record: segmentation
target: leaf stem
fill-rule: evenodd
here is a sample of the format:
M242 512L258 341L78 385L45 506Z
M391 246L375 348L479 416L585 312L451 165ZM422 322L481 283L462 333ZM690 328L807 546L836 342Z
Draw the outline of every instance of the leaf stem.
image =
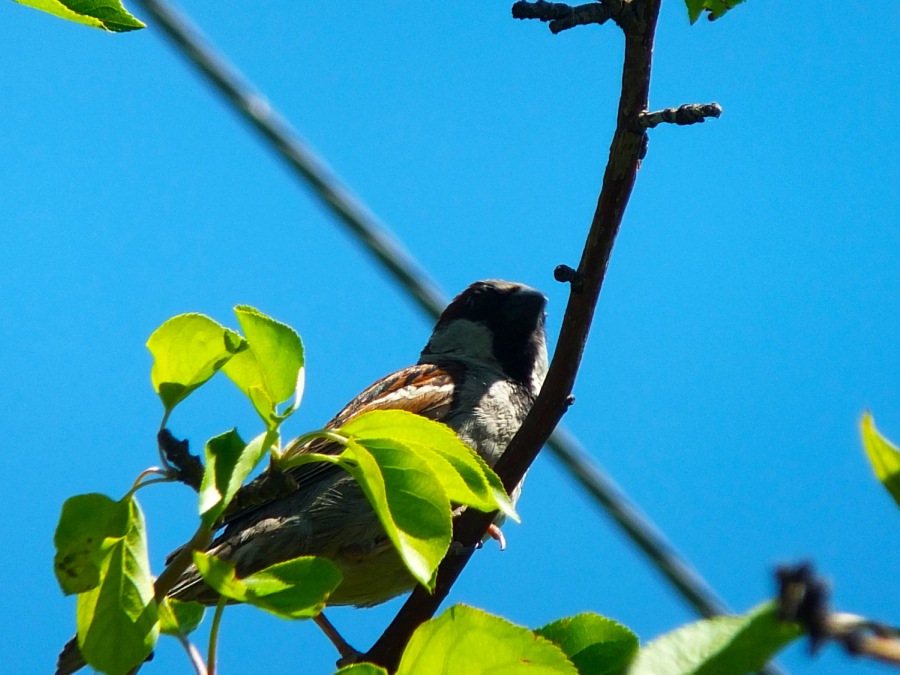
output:
M303 452L302 448L311 441L321 438L338 444L345 448L350 439L346 436L330 429L322 429L303 434L292 441L279 459L277 463L280 470L312 461L329 461L321 458L329 457L332 461L335 457L317 453ZM305 460L306 457L316 457L320 460Z
M168 469L171 469L171 465L167 459L161 443L158 442L157 447L158 452L162 465ZM158 432L162 432L166 429L168 420L172 409L167 407L164 412Z
M227 600L224 596L220 596L213 617L210 632L207 660L208 668L208 675L215 675L216 671L216 656L218 637L221 620Z

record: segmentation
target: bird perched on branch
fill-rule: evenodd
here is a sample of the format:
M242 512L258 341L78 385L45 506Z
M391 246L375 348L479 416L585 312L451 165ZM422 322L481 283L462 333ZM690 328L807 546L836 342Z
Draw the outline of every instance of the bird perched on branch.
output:
M417 364L388 375L361 392L325 428L338 428L359 414L373 410L405 410L446 424L493 466L523 422L541 388L548 367L544 325L546 297L528 286L490 279L472 284L454 299L442 313ZM335 465L314 462L288 470L297 487L288 494L229 513L223 530L206 552L235 564L238 577L248 575L271 565L303 555L325 556L338 566L344 579L328 600L329 605L373 606L410 590L415 584L360 487L350 475ZM220 599L191 565L169 592L170 597L213 605ZM56 675L66 675L83 665L75 643L75 660L66 659L71 643L62 652ZM342 447L317 440L288 452L311 451L338 454ZM317 622L341 650L350 649L322 616Z

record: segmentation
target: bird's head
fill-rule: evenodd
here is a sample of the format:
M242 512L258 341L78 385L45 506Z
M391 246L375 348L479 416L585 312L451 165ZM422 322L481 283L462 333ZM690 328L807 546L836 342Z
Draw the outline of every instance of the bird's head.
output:
M490 368L525 386L535 395L539 392L547 370L547 353L544 326L546 297L536 290L521 284L497 280L486 280L473 283L455 298L441 314L429 341L421 355L420 363L431 363L449 359Z

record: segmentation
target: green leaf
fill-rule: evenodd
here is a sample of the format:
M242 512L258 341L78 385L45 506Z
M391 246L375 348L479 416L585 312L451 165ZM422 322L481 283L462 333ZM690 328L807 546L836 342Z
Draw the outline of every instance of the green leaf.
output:
M499 479L478 454L459 439L453 430L443 424L406 411L396 410L374 410L354 418L339 430L343 435L354 438L368 447L405 449L415 453L427 462L441 483L451 502L470 506L478 510L488 512L499 510L518 522L519 518Z
M389 675L387 670L379 666L369 663L357 663L345 667L336 672L335 675Z
M403 654L397 675L419 675L423 673L464 673L468 675L492 675L496 673L507 675L577 675L578 671L561 650L550 641L503 619L464 605L457 605L445 611L440 617L427 621L416 630Z
M299 406L305 382L304 351L300 337L291 327L279 322L249 306L237 306L234 310L251 348L234 357L222 370L252 402L255 408L269 428L274 428ZM294 401L283 413L278 413L276 406L292 397Z
M168 320L152 333L146 344L154 359L151 375L152 384L162 401L167 413L192 392L208 380L237 353L246 350L247 344L239 335L202 314L191 313L179 315Z
M802 630L795 624L777 620L775 603L768 602L755 608L743 616L719 617L699 621L686 625L655 640L642 649L628 671L628 675L714 675L722 673L750 673L758 671L785 646L802 635Z
M709 12L710 20L714 20L719 18L737 5L745 1L743 0L685 0L689 15L690 23L694 24L700 16L703 11Z
M570 659L581 675L617 675L625 673L629 664L640 649L638 637L626 627L612 620L593 613L583 613L573 617L561 619L534 631L557 645Z
M322 611L330 595L341 583L342 575L336 566L325 558L313 557L301 557L276 564L242 578L238 578L235 573L234 563L199 552L194 552L194 562L204 581L224 597L237 601L253 605L283 618L298 619L314 617Z
M205 611L205 607L199 603L191 601L180 601L167 596L159 606L160 632L168 635L179 636L187 636L199 626L203 619Z
M65 501L54 536L56 552L54 559L54 570L60 587L66 595L85 592L100 584L100 570L102 563L104 542L109 537L124 536L123 524L127 519L127 509L121 502L117 502L104 495L95 493L74 496Z
M205 447L206 464L199 494L199 509L204 525L211 528L224 511L245 480L277 439L277 432L267 431L254 438L249 444L245 444L236 431L233 429L209 440Z
M463 504L482 511L502 511L518 523L519 518L499 478L478 453L461 441L454 431L448 426L404 410L374 410L354 418L340 429L341 434L354 438L370 447L404 447L417 454L429 464L452 502Z
M867 412L863 417L860 424L863 444L876 475L897 503L900 506L900 450L876 430L872 415Z
M118 511L114 517L116 534L105 537L99 552L99 584L94 588L78 595L76 615L79 648L86 662L95 669L107 673L125 673L145 660L152 650L158 637L158 614L147 552L144 518L136 499L131 497L118 502Z
M350 438L342 456L343 460L351 460L350 464L342 463L357 481L376 512L385 530L413 577L432 591L434 586L434 572L448 550L452 533L452 525L450 503L446 493L428 463L415 454L395 447L368 447Z
M41 10L64 19L112 32L125 32L145 28L145 24L134 17L126 11L119 0L15 0L21 4Z

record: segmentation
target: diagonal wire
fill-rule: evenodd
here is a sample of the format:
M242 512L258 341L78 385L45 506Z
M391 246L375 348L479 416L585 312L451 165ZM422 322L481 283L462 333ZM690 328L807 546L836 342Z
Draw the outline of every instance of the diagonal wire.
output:
M380 221L337 177L330 168L253 87L221 55L217 54L196 28L180 12L163 0L136 0L158 23L168 37L181 52L266 140L328 206L335 216L391 274L429 316L436 318L448 301L429 275ZM560 425L548 441L552 453L581 485L602 507L697 613L707 617L729 613L729 609L693 567L678 553L667 539L588 454L572 434Z

